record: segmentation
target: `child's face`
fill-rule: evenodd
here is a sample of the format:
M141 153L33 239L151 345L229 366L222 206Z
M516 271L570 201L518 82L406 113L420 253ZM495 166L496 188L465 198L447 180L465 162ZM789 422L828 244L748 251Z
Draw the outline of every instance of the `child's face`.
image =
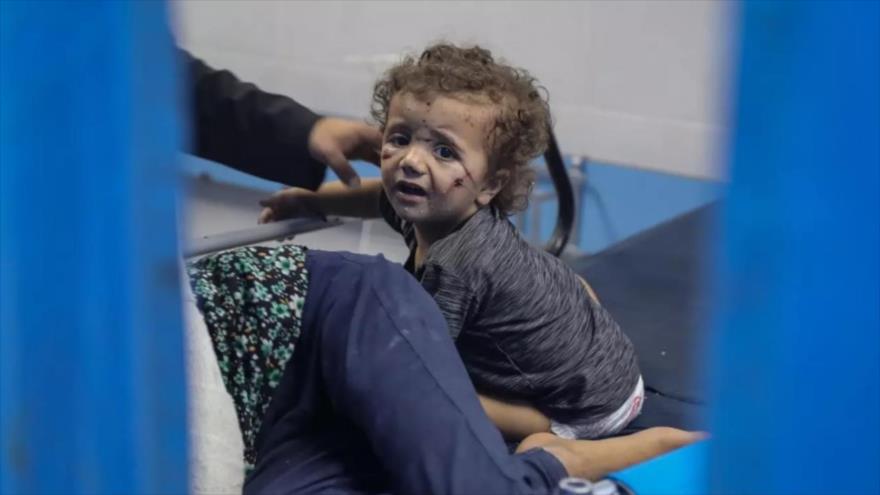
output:
M496 112L492 106L439 95L423 101L408 93L399 93L391 99L381 153L381 172L385 192L398 215L418 227L427 228L450 229L476 212L478 208L488 204L504 182L488 176L487 132Z

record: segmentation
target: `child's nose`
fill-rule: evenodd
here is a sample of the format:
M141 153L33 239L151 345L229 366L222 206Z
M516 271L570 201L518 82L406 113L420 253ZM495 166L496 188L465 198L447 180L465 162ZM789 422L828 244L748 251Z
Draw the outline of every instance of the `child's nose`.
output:
M427 172L427 167L424 156L415 147L411 147L401 161L401 166L404 172L408 176L421 176Z

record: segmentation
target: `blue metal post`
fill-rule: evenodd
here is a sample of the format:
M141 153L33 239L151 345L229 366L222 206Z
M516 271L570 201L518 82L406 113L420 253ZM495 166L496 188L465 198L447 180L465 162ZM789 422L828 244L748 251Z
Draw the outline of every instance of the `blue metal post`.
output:
M880 175L880 98L880 5L877 1L833 2L746 2L744 6L729 196L724 221L723 252L719 259L720 309L714 357L715 396L710 478L712 492L743 494L864 494L880 492L880 284L880 241Z
M182 493L187 491L187 437L182 324L180 320L175 206L177 185L176 163L181 141L176 66L164 1L5 2L0 3L0 302L0 487L1 493Z

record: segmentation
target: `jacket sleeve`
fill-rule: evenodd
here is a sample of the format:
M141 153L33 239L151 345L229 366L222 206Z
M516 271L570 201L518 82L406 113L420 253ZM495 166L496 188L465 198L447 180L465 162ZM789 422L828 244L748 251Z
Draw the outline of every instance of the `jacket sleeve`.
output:
M326 167L311 157L308 150L308 136L319 116L288 97L264 92L252 84L240 81L230 71L214 69L181 49L181 53L189 79L188 84L192 131L192 152L196 155L262 178L294 186L315 189L322 183Z

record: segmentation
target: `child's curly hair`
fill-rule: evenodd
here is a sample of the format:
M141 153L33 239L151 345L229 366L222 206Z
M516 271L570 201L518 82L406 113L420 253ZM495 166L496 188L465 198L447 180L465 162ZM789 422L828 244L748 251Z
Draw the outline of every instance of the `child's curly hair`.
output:
M547 146L551 119L546 91L527 71L496 61L488 50L477 46L465 48L446 43L438 43L426 48L417 60L411 56L389 69L374 87L371 108L372 118L384 129L391 100L398 92L408 92L420 98L431 98L437 95L472 95L487 99L499 109L487 137L490 171L507 170L509 175L505 185L491 202L506 215L526 209L535 174L528 162L544 152Z

